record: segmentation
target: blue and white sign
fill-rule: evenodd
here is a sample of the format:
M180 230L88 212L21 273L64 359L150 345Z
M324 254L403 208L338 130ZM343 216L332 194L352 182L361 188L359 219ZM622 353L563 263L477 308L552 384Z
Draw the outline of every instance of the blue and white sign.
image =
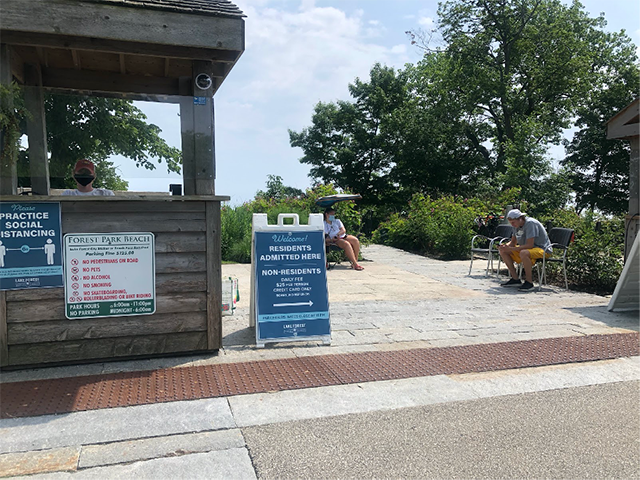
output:
M63 279L60 203L22 203L0 202L0 290L6 290L51 287L63 287Z
M285 229L277 229L254 232L254 257L256 344L261 345L268 341L306 340L312 337L323 337L328 342L330 335L329 307L327 286L324 239L323 230L296 229L292 226L283 225Z

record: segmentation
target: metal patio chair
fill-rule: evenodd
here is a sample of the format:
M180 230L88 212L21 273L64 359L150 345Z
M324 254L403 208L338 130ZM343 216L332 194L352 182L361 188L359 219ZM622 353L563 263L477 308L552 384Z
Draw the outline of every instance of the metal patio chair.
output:
M568 249L574 238L574 229L556 227L550 229L548 235L553 251L550 257L543 256L542 263L542 272L539 271L540 284L539 289L540 291L544 282L546 285L546 267L548 263L561 263L563 271L565 283L565 287L568 291L568 282L566 268L566 260ZM539 268L539 262L536 262L536 268Z
M341 248L336 245L325 245L326 261L326 266L327 270L333 269L336 265L341 263L345 257L344 252ZM337 260L331 261L329 257L332 252L336 252L336 254L331 256Z
M468 275L471 275L471 271L475 256L481 256L484 260L484 256L486 256L487 264L485 271L485 276L488 276L490 267L493 272L493 258L496 254L498 257L498 271L499 273L500 257L496 248L499 244L511 239L513 228L507 224L501 224L497 226L493 237L478 234L473 237L471 243L471 261Z

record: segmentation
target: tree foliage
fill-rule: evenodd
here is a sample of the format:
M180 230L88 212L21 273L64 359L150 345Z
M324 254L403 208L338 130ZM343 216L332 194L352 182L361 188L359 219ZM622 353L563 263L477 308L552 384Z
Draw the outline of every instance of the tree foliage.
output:
M97 173L96 186L103 186L113 189L121 189L127 185L119 176L115 166L107 158L112 155L121 155L133 160L137 166L152 170L156 168L156 164L165 162L168 172L179 172L182 160L180 150L169 146L160 136L161 131L158 126L148 123L144 113L127 100L99 97L63 95L56 94L47 96L45 103L48 144L50 155L50 175L52 188L66 188L75 186L71 176L72 167L79 158L87 158L96 163ZM28 168L28 157L23 156L21 170L25 172Z
M604 142L606 116L625 106L638 89L635 49L626 33L606 33L604 16L591 18L577 0L567 6L561 0L451 0L440 3L438 30L442 43L439 49L424 44L425 58L398 71L377 64L372 68L369 81L357 80L349 87L353 100L316 104L311 127L290 134L291 146L303 148L301 162L311 165L310 177L363 194L363 205L392 204L401 209L415 193L434 196L450 194L470 195L513 187L521 188L522 198L541 210L559 208L568 202L572 188L596 192L584 195L576 191L578 202L595 206L593 200L606 189L611 199L599 202L598 207L612 212L626 190L621 176L625 146ZM570 150L571 158L560 171L553 172L548 152L551 145L560 144L565 130L573 126L576 119L585 132L578 134ZM613 157L602 164L602 174L598 175L598 158ZM413 43L434 38L412 34ZM598 131L603 143L598 147L593 141ZM622 188L609 188L616 180ZM595 158L593 148L602 148Z
M576 202L578 209L597 209L605 213L618 214L626 212L628 208L630 147L626 141L607 139L607 122L636 98L640 87L640 78L635 47L625 33L606 33L602 32L597 40L599 44L597 60L593 67L596 78L596 86L585 97L577 112L576 126L581 129L575 133L571 142L565 142L567 156L562 163L571 171L572 188L576 193Z
M264 198L268 199L281 200L292 197L299 197L303 195L303 191L294 187L286 186L284 185L282 177L275 175L269 175L265 186L267 187L265 191L258 191L256 194L256 198Z
M375 64L370 73L370 81L364 82L357 78L349 87L354 102L340 101L333 103L319 102L315 107L311 126L299 132L289 131L291 146L302 148L304 155L299 161L311 165L310 176L319 181L333 184L340 189L360 193L363 197L363 204L375 204L385 200L393 186L390 172L394 162L394 137L390 131L390 123L394 112L405 102L407 97L405 75L391 68Z
M560 143L562 131L571 125L571 119L581 101L593 86L594 40L605 23L603 17L589 18L579 1L567 6L558 0L458 0L445 2L439 7L440 29L446 48L436 54L446 58L433 80L440 90L453 96L462 105L466 116L472 122L466 133L482 154L487 141L492 146L485 158L491 167L490 173L506 186L522 186L525 196L533 193L536 180L550 172L545 157L548 145ZM477 124L486 127L484 131L477 129Z

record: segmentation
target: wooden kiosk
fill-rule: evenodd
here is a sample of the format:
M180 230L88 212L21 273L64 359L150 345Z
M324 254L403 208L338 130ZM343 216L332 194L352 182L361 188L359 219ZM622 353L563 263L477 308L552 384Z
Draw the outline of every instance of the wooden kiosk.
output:
M607 138L614 140L626 140L630 142L629 183L629 211L625 219L625 258L628 258L636 237L640 232L640 97L636 99L611 118L607 123Z
M244 14L227 0L16 0L0 4L0 81L4 86L14 81L21 85L31 117L27 124L32 196L17 196L16 161L4 155L0 169L1 202L60 202L62 233L152 232L155 236L156 310L153 315L68 320L65 316L65 301L63 287L0 291L0 368L18 368L27 366L108 360L192 352L215 351L221 347L221 289L220 204L230 197L215 196L214 94L244 50ZM113 197L66 197L50 195L43 92L77 93L180 104L183 162L184 196L120 195ZM0 147L4 149L6 136L2 133Z

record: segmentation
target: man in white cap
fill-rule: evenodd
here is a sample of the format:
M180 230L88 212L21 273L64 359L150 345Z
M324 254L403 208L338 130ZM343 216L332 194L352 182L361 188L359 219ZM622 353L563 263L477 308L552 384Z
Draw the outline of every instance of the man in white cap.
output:
M533 288L532 267L538 259L544 258L545 249L550 256L551 246L546 230L538 220L528 217L518 209L512 209L507 213L507 218L514 230L511 240L508 244L499 245L499 252L503 262L507 265L511 276L510 280L500 285L507 287L516 286L522 291L528 291ZM521 283L513 263L521 263L525 273L525 282Z

